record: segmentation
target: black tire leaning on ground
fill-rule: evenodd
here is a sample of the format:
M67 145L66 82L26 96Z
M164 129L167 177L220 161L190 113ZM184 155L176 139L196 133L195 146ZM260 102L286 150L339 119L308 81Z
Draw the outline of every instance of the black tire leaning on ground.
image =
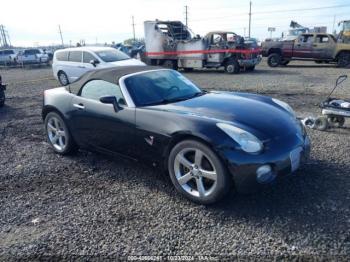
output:
M337 66L342 68L346 68L350 66L350 52L340 52L337 58Z
M278 67L280 65L281 59L281 55L277 53L273 53L269 55L267 59L267 62L270 67Z
M232 58L228 60L225 64L225 72L226 72L230 74L238 74L240 71L240 66L237 60L238 59Z
M330 126L329 125L327 117L323 116L322 116L315 118L315 124L314 122L315 129L322 131L328 130L326 129Z
M3 107L5 103L5 93L3 89L1 87L0 90L0 107Z
M222 162L212 150L208 146L203 143L196 140L189 139L191 140L185 140L180 142L173 147L169 155L168 160L168 171L172 182L178 192L188 199L199 204L208 205L217 202L223 198L229 191L233 182L231 177L222 163ZM179 152L188 149L194 150L198 149L204 153L206 158L208 157L212 163L217 174L216 185L213 191L209 195L202 197L197 197L192 195L184 190L178 181L175 174L175 160Z
M45 129L47 140L50 145L54 151L55 153L63 155L71 154L77 151L78 147L73 138L63 118L56 112L53 111L48 113L45 117L45 122L44 120L45 125ZM58 150L53 144L51 141L49 134L49 128L50 130L48 123L55 118L59 121L61 129L64 131L65 135L65 146L62 150ZM55 128L58 129L58 127Z
M64 86L68 85L69 84L69 80L67 74L63 71L59 71L58 74L58 79L61 85ZM65 78L65 82L64 80Z

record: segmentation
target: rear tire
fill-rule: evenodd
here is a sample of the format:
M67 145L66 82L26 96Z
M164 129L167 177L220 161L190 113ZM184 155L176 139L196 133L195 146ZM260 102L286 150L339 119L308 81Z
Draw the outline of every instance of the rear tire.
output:
M205 205L217 202L225 196L231 187L232 180L221 161L213 151L209 147L202 143L194 140L185 140L176 144L169 154L168 163L168 169L171 180L177 191L190 200L196 203Z
M51 112L46 115L45 120L45 129L48 142L54 151L54 152L58 154L65 155L75 152L78 148L65 122L59 114L55 112Z
M61 85L63 86L67 86L69 84L69 80L67 75L64 71L60 71L58 74L58 79Z
M186 72L193 72L193 68L184 68L182 69Z
M249 72L254 71L255 70L255 66L249 66L248 68L247 66L245 70Z
M225 71L230 74L238 74L240 71L240 67L238 61L235 59L231 59L227 61L225 67Z
M340 67L344 68L344 67L346 68L350 66L350 52L341 52L338 56L337 66Z
M163 67L171 69L176 70L178 69L177 62L176 60L165 60L162 65Z
M267 62L270 67L277 67L279 66L281 61L281 57L280 54L276 53L273 53L268 56Z

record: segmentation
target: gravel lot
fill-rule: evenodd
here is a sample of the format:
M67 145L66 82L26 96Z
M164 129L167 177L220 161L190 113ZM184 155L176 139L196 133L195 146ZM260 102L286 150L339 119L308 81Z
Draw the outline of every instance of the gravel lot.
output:
M333 259L349 260L350 248L350 119L342 129L331 129L326 132L309 130L312 146L311 160L292 177L252 195L237 195L232 193L222 202L213 206L197 206L180 197L171 185L170 179L158 170L123 160L80 150L76 156L62 157L54 154L45 140L41 114L42 94L45 89L59 86L52 76L51 68L1 70L0 73L8 84L6 107L0 109L0 258L29 258L50 256L65 258L90 256L95 258L122 257L129 255L233 255L242 258L250 258L260 256L285 256L294 255L315 258L322 256ZM202 71L185 74L205 89L236 90L261 93L279 98L291 104L300 116L317 115L321 112L316 105L326 96L338 75L349 72L349 70L307 63L292 62L289 67L270 69L264 61L255 72L229 75L219 71ZM350 98L350 80L337 93L339 97Z

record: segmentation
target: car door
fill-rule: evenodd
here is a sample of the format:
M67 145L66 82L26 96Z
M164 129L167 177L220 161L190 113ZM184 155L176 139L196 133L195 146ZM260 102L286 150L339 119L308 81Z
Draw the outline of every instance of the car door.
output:
M96 79L88 82L82 87L79 95L72 99L73 112L71 114L71 122L75 133L79 143L96 149L102 151L112 152L133 157L135 150L134 144L135 126L135 108L131 108L127 106L120 88L118 85L101 80ZM103 104L99 99L104 96L115 96L119 102L120 109L116 112L112 104Z
M314 58L316 59L323 60L332 59L333 52L335 47L335 43L331 37L326 34L317 34L314 42L313 47Z
M294 45L293 56L293 57L298 58L302 58L306 59L313 58L313 45L314 39L313 34L304 34L300 36L299 36Z
M85 71L84 70L82 62L82 51L77 51L79 50L75 51L70 51L68 56L68 60L65 64L65 68L63 70L67 75L69 79L70 84L71 83L77 80L80 76L84 74Z
M87 72L95 69L99 66L98 65L97 63L95 67L91 62L93 60L98 60L92 53L85 51L83 51L83 66L84 72Z

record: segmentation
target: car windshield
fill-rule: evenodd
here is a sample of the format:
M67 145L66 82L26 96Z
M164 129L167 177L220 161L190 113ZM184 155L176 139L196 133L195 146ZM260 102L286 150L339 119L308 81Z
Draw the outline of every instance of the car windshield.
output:
M136 106L144 106L162 104L186 100L201 95L205 93L189 80L179 73L179 72L171 70L161 70L157 71L151 71L127 77L124 82Z
M97 56L105 62L113 62L130 59L130 57L124 53L117 50L101 50L103 51L98 51L96 52Z

